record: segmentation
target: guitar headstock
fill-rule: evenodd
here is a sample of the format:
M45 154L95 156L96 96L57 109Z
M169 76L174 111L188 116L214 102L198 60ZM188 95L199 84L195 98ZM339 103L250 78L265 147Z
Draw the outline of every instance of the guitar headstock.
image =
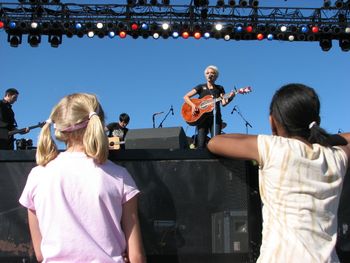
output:
M248 87L241 88L236 91L237 94L247 94L251 92L252 92L252 90L250 86L246 86Z

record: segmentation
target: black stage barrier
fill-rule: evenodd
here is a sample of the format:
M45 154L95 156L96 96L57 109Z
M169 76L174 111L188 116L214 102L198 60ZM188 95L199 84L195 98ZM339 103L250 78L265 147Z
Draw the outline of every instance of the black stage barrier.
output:
M141 191L139 202L139 213L144 245L149 263L157 262L168 263L197 263L255 262L258 256L261 239L261 207L258 189L257 167L248 161L230 160L217 158L204 150L138 150L110 151L111 160L127 168ZM25 209L19 205L18 200L26 181L27 174L34 165L35 150L19 150L17 151L0 151L0 262L35 262L33 250L28 229ZM337 247L342 262L346 262L350 249L350 237L348 227L350 223L350 210L346 205L349 198L349 180L345 181L339 213L339 241Z

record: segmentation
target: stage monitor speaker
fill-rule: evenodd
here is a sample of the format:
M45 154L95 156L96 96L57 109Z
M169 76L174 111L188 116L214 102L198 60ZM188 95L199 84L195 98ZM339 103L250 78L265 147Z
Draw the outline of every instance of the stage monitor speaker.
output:
M129 130L126 136L125 141L125 148L128 149L183 149L188 148L187 138L184 131L182 127L168 127L164 128L155 128L137 129L133 129Z

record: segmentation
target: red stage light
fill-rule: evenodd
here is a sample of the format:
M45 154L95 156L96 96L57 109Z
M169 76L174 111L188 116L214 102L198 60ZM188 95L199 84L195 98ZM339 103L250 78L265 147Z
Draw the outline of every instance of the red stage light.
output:
M189 33L185 31L185 32L182 33L182 37L185 39L189 38Z
M259 40L263 40L264 39L264 35L260 33L258 34L257 35L257 39Z
M199 32L195 32L194 35L195 40L196 39L200 39L201 37L201 33Z
M246 28L246 32L248 32L249 33L253 31L253 27L251 26L247 26Z
M317 26L313 26L312 29L313 34L314 33L318 33L319 31L319 27Z
M119 34L120 39L121 38L125 38L127 35L128 34L124 31L120 31Z
M0 28L1 30L4 26L4 24L1 20L0 22Z
M135 31L136 29L137 31L139 27L138 24L134 23L131 25L131 29Z

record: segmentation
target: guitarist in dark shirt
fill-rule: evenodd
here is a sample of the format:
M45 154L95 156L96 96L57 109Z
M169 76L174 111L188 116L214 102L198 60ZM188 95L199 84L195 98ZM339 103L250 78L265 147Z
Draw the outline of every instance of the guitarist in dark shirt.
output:
M0 102L0 149L3 150L13 150L14 148L14 139L13 135L9 137L9 131L12 131L16 129L17 125L15 118L15 115L12 109L12 104L14 104L17 100L19 93L16 89L12 88L6 90L4 97Z
M210 95L214 98L222 97L225 93L223 86L215 84L215 82L219 76L219 72L217 66L208 66L204 72L207 83L198 85L188 92L184 97L185 102L192 107L192 115L199 114L199 110L195 104L189 99L197 94L198 94L200 99L208 95ZM216 112L215 119L216 119L214 128L214 117L213 112L209 112L205 114L204 118L197 125L197 143L196 148L205 148L207 140L206 139L209 131L212 137L221 133L222 122L220 102L222 106L226 106L232 100L234 96L234 92L231 92L229 98L217 102L214 111Z

